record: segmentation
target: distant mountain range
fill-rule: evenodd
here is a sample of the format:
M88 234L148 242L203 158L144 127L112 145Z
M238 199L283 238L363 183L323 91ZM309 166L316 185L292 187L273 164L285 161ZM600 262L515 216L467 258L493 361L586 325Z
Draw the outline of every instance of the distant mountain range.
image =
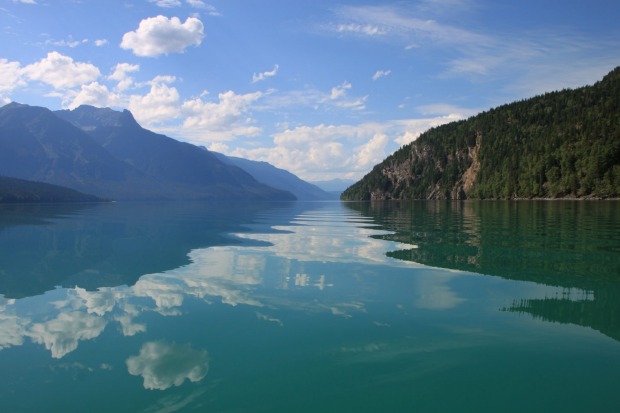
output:
M341 196L344 200L428 199L614 198L620 196L620 66L593 85L571 90L563 90L500 106L466 120L443 125L429 130L412 143L404 146L375 167L361 180L347 189Z
M203 148L158 134L141 127L127 110L121 112L110 109L81 106L73 110L51 111L45 108L12 103L0 108L0 175L62 186L108 199L129 200L201 199L210 200L228 199L269 200L326 199L328 194L290 174L288 181L278 181L278 185L271 185L267 170L277 170L281 176L284 172L268 164L236 159L230 160ZM251 172L239 167L240 162L259 176L254 178Z
M278 189L286 190L294 194L298 200L333 200L338 199L339 194L335 194L329 193L315 185L302 180L293 174L285 170L276 167L266 162L253 161L237 157L228 156L218 153L212 152L218 159L227 164L237 166L250 174L258 181Z

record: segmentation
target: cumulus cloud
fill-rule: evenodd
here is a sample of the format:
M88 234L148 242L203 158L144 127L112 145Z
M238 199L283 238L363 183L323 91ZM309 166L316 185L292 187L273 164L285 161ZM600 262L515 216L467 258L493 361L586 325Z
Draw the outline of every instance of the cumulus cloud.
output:
M100 75L99 69L90 63L76 62L70 57L66 56L54 51L49 53L46 57L38 61L23 68L22 72L25 77L31 80L40 81L50 85L57 89L67 89L75 87L95 81Z
M230 152L231 155L268 162L276 166L287 170L308 180L329 179L334 176L346 176L352 178L357 178L387 157L394 150L396 145L403 145L412 141L429 128L463 118L460 114L449 114L447 115L415 119L395 120L383 122L367 122L351 125L328 125L322 124L314 126L302 125L273 134L273 147L253 148L238 148Z
M169 18L161 15L154 17L145 19L140 22L138 29L124 34L121 43L121 48L131 50L135 55L143 57L155 57L163 54L176 53L180 53L190 46L199 46L204 38L204 27L202 22L196 17L189 17L183 24L178 17Z
M11 61L6 60L8 59L0 59L0 98L3 94L12 92L15 88L25 83L22 77L21 66L19 62Z
M4 308L0 307L0 350L13 346L22 345L25 332L25 326L27 321L17 316L3 313Z
M175 78L167 77L157 77L151 81L150 91L145 95L130 95L128 108L140 124L147 127L176 118L179 114L179 104L180 96L178 91L175 87L167 85Z
M227 91L218 95L219 102L208 102L200 98L187 100L183 102L181 111L185 117L183 127L186 132L202 135L207 132L217 135L218 140L228 140L236 136L254 136L260 132L259 128L253 125L254 120L250 117L251 105L263 96L262 92L257 92L245 94L238 94L232 91Z
M106 321L100 317L93 315L77 311L61 313L54 319L45 322L33 324L27 333L33 341L39 344L44 344L47 349L50 350L53 358L61 358L76 349L80 340L88 340L98 337L106 326Z
M67 108L72 109L79 107L81 105L90 105L98 107L117 106L120 102L121 98L119 95L112 92L106 86L97 82L93 82L85 85L82 85L79 91L75 92L72 91L66 94L64 101L69 102L66 106Z
M100 47L105 45L109 42L108 41L107 39L96 39L94 42L97 47Z
M107 78L114 80L118 82L116 88L121 91L125 90L132 86L134 82L133 78L128 75L129 73L136 72L140 70L140 66L136 64L122 63L118 63L114 68L113 73Z
M256 83L257 82L262 81L277 74L279 67L277 63L271 71L270 71L259 73L254 73L253 76L252 83Z
M130 357L125 361L130 374L143 377L143 385L145 389L154 390L165 390L173 386L181 386L185 380L197 383L207 375L209 362L207 350L194 350L189 344L181 345L175 343L169 344L162 341L148 342L142 346L138 355Z

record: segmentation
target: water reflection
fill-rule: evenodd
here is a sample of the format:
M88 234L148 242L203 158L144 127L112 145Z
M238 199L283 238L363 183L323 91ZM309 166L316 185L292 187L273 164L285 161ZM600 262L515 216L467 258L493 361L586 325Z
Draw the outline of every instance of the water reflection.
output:
M206 350L195 350L188 344L182 345L160 341L155 342L147 342L143 344L138 355L129 357L126 361L129 374L143 377L143 385L145 389L154 390L165 390L173 386L181 386L186 379L192 382L201 381L206 375L208 371L208 356Z
M390 262L409 269L414 265L391 260L385 253L400 245L368 237L387 233L382 230L367 228L368 222L350 224L343 221L339 213L315 211L301 211L297 207L290 209L284 208L260 210L246 221L253 231L227 234L226 243L243 242L243 247L219 246L192 249L181 261L186 263L170 270L142 275L133 285L101 286L92 291L80 286L53 289L40 296L7 299L0 294L0 349L23 344L25 338L45 346L54 358L61 358L76 350L80 343L100 336L108 324L114 323L125 337L147 332L148 324L137 321L144 312L154 312L163 316L182 316L185 301L189 298L208 303L217 298L221 303L232 306L245 305L259 308L292 306L328 312L334 315L349 318L352 313L365 311L363 301L344 301L338 296L317 304L311 296L295 303L274 293L271 289L284 290L310 287L320 291L334 287L338 274L314 273L315 266L325 271L324 262L338 263L353 268L362 268L368 264L381 265ZM445 284L449 278L438 276L421 285L425 292L419 302L419 307L438 308L456 305L459 301ZM161 233L168 227L162 213L158 225L149 226L151 240L146 247L159 252L160 245L179 247L182 231ZM241 228L240 221L224 222L218 220L216 228L208 227L212 238L225 236L218 231ZM141 223L132 220L141 214L128 214L121 222L122 233L130 232ZM117 266L133 267L133 263L115 255L106 257ZM281 325L281 320L257 311L257 318ZM259 226L263 216L271 224L288 220L288 225ZM104 274L94 282L105 285L109 280ZM361 289L359 278L347 282ZM97 266L97 262L85 261L86 266ZM74 226L88 225L76 219ZM341 288L345 285L346 277L340 277ZM351 221L359 220L358 214L352 214ZM209 234L202 234L201 242L209 238ZM46 288L44 282L34 288ZM67 223L61 221L59 225L62 229ZM117 241L109 236L110 244ZM296 218L287 218L287 212ZM178 220L178 210L173 216ZM206 227L212 223L201 223Z
M104 286L133 285L142 275L172 269L189 263L188 251L199 247L239 244L239 240L232 239L227 233L240 231L244 225L254 224L262 212L270 211L285 223L296 213L295 204L281 204L255 203L251 205L192 203L126 203L122 204L85 204L77 207L56 205L40 206L20 205L0 206L0 293L6 297L17 298L41 294L57 286L70 287L77 285L90 290Z
M381 239L394 241L413 246L389 252L391 257L432 266L479 273L563 288L564 294L541 298L515 299L513 305L504 309L511 312L526 313L543 320L591 327L620 342L620 321L608 315L620 313L620 202L539 201L523 202L457 202L349 203L347 207L360 212L393 233L382 235ZM566 291L578 291L570 296Z
M598 334L577 334L569 328L555 331L559 338L553 341L535 322L524 323L509 312L545 313L540 319L592 326L617 339L617 321L596 324L604 303L618 296L610 289L606 300L598 285L610 277L603 274L598 281L560 287L531 282L514 282L504 273L494 274L488 258L494 247L502 248L501 237L483 226L493 217L474 206L449 208L431 203L419 209L398 206L394 209L334 203L299 204L234 209L189 205L114 206L43 214L31 224L4 227L0 234L26 238L44 236L40 251L29 251L24 257L49 263L49 257L61 253L70 259L67 267L46 265L50 273L0 294L0 398L16 411L84 411L63 397L69 389L104 411L169 411L199 409L218 411L306 411L376 410L410 411L422 401L423 410L432 410L444 391L431 383L456 381L450 392L455 395L469 380L472 369L491 379L468 387L483 398L486 384L496 384L496 372L511 368L517 383L531 376L532 368L548 361L535 358L551 348L555 355L558 340L601 345ZM609 391L602 375L596 389L584 388L584 393ZM48 390L35 400L26 396L32 387ZM20 267L0 264L10 280ZM604 342L600 351L588 349L602 359L610 354ZM576 321L578 304L591 307ZM533 281L535 277L524 271L517 279ZM545 307L560 303L566 308L558 312ZM537 236L527 234L527 243L537 246ZM515 354L524 354L516 365L508 365ZM514 233L510 245L522 245ZM457 401L443 411L458 410ZM499 224L497 231L507 237L506 229ZM472 272L501 276L484 278ZM47 275L59 286L51 289ZM68 252L63 249L68 245L80 246ZM90 236L103 240L85 242ZM11 249L9 239L0 240Z

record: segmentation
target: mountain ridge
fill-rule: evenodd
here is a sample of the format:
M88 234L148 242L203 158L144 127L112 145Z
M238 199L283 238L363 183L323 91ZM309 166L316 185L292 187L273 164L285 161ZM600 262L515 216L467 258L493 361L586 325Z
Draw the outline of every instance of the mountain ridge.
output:
M337 195L329 193L315 185L299 178L290 172L263 161L254 161L238 157L230 156L215 152L211 152L217 157L224 162L229 163L243 169L259 181L275 188L289 191L295 195L298 200L334 200L338 198Z
M0 108L0 175L58 185L110 199L134 200L211 199L295 200L295 195L260 183L242 169L222 163L211 153L194 146L144 129L135 120L129 111L118 112L108 108L103 109L85 106L69 111L52 112L48 108L11 103Z

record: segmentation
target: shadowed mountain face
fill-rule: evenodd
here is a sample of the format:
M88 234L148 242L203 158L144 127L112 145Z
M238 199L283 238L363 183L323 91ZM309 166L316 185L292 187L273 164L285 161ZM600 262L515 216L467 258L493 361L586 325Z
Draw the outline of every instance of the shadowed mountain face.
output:
M63 186L104 197L120 199L243 199L288 200L295 199L292 194L261 184L241 169L223 163L208 151L149 131L139 126L128 111L121 112L84 106L72 111L51 112L47 109L12 103L0 108L0 175L44 182Z
M56 203L75 202L100 202L105 200L92 195L86 194L64 187L55 185L0 176L0 203L43 203L52 202Z
M15 104L10 104L0 108L0 175L60 185L85 192L122 197L125 193L122 188L145 186L146 178L135 169L115 158L84 132L59 118L50 111L44 108Z

